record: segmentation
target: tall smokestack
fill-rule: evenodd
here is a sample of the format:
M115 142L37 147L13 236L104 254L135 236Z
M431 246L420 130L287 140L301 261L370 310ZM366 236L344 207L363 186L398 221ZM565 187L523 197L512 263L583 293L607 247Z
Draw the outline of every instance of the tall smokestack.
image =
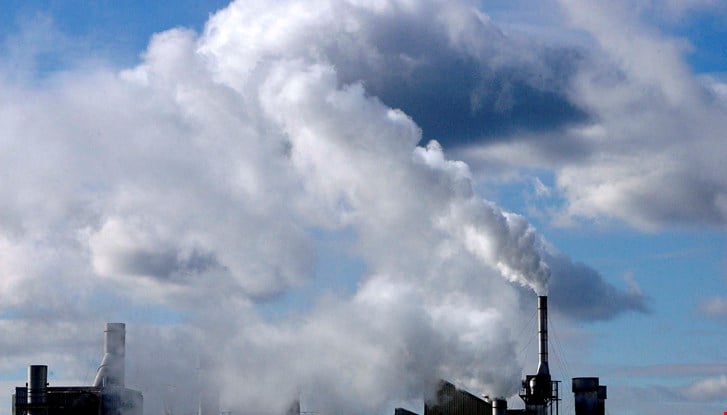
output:
M527 412L530 414L545 415L550 404L554 397L554 386L558 383L553 383L549 372L548 359L547 318L547 296L538 296L538 326L539 348L539 361L537 375L528 375L523 383L525 393L521 395L526 405Z
M549 375L548 356L548 339L547 316L547 296L538 296L538 318L539 316L538 325L539 347L539 356L538 375Z
M94 387L124 387L125 377L125 323L107 323L105 332L104 351L104 356L96 376L94 383Z

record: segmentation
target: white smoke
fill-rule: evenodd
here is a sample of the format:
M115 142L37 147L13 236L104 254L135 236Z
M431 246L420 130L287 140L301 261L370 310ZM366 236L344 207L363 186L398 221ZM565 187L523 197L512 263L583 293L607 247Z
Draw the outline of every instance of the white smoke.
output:
M512 282L545 294L550 273L544 241L526 219L476 195L468 165L448 159L436 140L421 148L422 134L414 119L369 94L365 83L343 80L336 61L386 65L380 45L365 42L379 27L410 23L419 29L434 21L433 35L456 51L485 51L476 36L490 31L488 20L468 2L346 2L321 0L301 2L238 1L210 18L203 35L177 28L154 36L139 66L121 71L71 72L52 79L49 90L0 83L0 178L7 203L0 206L0 288L8 311L23 316L39 302L48 310L68 309L70 316L57 315L58 326L79 320L84 330L123 315L156 307L174 314L181 322L129 323L128 384L145 392L150 414L176 395L185 406L200 383L192 372L199 355L209 355L224 405L260 413L281 413L298 390L319 413L380 411L398 399L416 399L441 376L478 391L507 396L516 392L521 369L511 331L522 293ZM260 314L259 305L307 289L316 279L315 237L320 232L349 232L354 235L350 253L365 263L364 275L339 275L337 280L356 287L351 295L311 294L306 311L271 321ZM90 357L64 365L80 379ZM596 275L585 286L610 287ZM472 32L453 30L452 19ZM7 351L11 335L3 336L2 350ZM415 65L417 57L401 57ZM13 363L26 355L15 353ZM74 295L58 295L59 288Z

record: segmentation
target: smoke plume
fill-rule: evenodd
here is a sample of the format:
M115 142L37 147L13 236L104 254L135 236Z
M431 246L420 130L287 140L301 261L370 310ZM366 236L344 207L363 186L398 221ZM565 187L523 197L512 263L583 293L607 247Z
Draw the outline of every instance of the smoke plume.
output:
M435 137L424 137L417 119L385 102L362 76L393 70L401 82L427 57L416 37L432 38L450 56L479 56L482 62L501 54L502 35L468 1L314 1L237 1L211 17L202 35L179 27L153 36L138 66L119 70L101 68L72 70L49 78L48 87L0 82L0 178L5 196L0 212L0 293L4 297L1 344L10 365L22 365L30 350L13 346L19 328L14 318L31 320L36 305L43 303L41 321L56 328L39 337L62 336L68 326L85 342L83 357L59 346L48 351L65 357L47 363L82 381L95 356L91 344L104 320L124 319L128 322L127 385L144 390L148 413L158 413L164 405L186 411L201 381L218 386L224 407L259 413L281 413L298 392L308 407L322 413L369 413L383 410L397 400L418 399L437 378L448 378L474 390L507 397L517 391L521 370L511 316L535 296L518 288L527 287L541 295L564 281L582 292L605 290L627 300L593 304L575 298L562 312L579 315L595 306L594 318L608 318L623 311L644 309L641 295L626 295L603 280L597 272L577 266L563 259L554 268L546 242L526 219L478 196L467 164L449 159ZM349 290L312 289L321 278L318 241L322 234L346 241L341 251L364 264L362 272L341 272L330 280ZM200 379L194 364L203 355L211 361L210 379ZM273 318L260 311L269 304L289 311ZM397 36L381 36L382 27ZM413 35L396 28L412 27Z

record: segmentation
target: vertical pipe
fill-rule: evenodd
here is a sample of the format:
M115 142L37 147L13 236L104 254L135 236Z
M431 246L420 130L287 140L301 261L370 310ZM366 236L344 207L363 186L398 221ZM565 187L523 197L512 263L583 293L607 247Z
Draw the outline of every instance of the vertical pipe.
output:
M539 359L538 374L549 374L548 359L548 340L547 317L547 296L538 296L538 318L539 316L538 325L539 347Z

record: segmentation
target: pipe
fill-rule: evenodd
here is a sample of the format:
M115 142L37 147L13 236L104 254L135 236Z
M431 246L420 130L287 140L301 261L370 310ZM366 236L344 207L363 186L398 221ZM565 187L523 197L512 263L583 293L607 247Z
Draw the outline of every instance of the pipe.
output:
M539 356L538 375L549 375L548 356L548 339L547 316L547 296L538 296L538 318L539 316L538 325L539 347Z
M94 383L94 387L124 387L125 377L125 323L107 323L105 332L104 349L104 357L98 369Z

